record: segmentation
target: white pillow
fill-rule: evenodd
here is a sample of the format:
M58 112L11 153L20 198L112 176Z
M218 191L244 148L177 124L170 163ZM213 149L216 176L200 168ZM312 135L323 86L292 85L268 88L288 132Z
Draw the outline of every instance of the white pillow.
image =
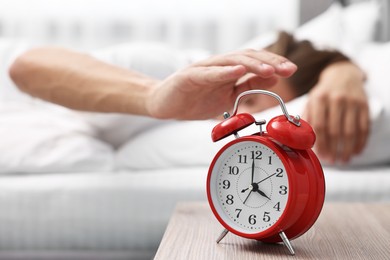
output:
M74 113L66 109L52 105L40 106L39 107L20 103L2 103L0 106L0 174L15 173L42 173L57 172L106 171L113 168L113 152L110 146L94 138L94 133L93 129Z
M135 139L130 140L119 149L116 156L116 166L120 169L139 169L137 170L147 169L166 168L184 166L204 166L209 164L216 153L224 144L234 139L233 135L215 143L211 141L211 131L218 121L214 120L206 121L178 121L168 124L156 127L138 135ZM306 96L304 96L287 103L287 107L290 114L300 114L301 110L306 102ZM282 114L280 107L275 107L254 115L256 119L264 119L268 120L275 116ZM239 132L240 135L246 135L260 131L257 126L253 125Z
M390 61L390 42L385 43L374 43L366 44L356 56L355 60L360 67L366 72L367 76L367 80L366 89L369 96L374 97L380 100L386 107L387 112L390 111L390 83L389 79Z
M211 132L213 128L218 122L213 120L208 121L178 121L151 129L130 140L119 149L116 155L116 166L120 169L134 169L138 170L151 169L172 168L179 167L208 166L219 149L228 142L234 139L233 135L215 143L211 141ZM386 118L387 122L383 122L384 118L383 107L380 103L374 100L370 100L371 116L373 123L372 135L376 137L370 139L367 147L363 153L353 161L351 165L365 165L382 162L390 162L390 153L377 154L390 146L386 142L381 143L381 139L389 139L385 134L389 127L383 129L383 124L390 125L390 117ZM285 104L290 115L301 115L307 101L307 94ZM253 115L258 119L266 119L267 123L271 118L283 114L279 106L278 106ZM257 125L253 125L239 132L239 135L248 135L259 131Z
M342 25L343 15L343 7L339 3L335 2L327 9L322 13L316 17L297 28L295 31L290 32L299 40L309 40L321 48L325 47L338 48L342 45L343 31ZM264 48L271 44L277 40L277 31L271 31L266 33L265 33L258 36L244 44L243 44L242 48L248 48L259 49Z
M321 49L338 49L349 55L354 55L358 49L367 43L373 40L379 16L379 4L375 1L365 1L367 2L356 3L343 8L340 3L335 2L321 14L302 25L292 32L298 40L311 40L315 46ZM250 48L257 49L264 48L274 42L277 38L276 32L272 31L261 35L243 44L242 48Z
M141 134L135 138L129 141L119 149L116 155L116 166L120 169L135 169L139 170L167 168L185 166L202 166L207 164L220 146L219 144L214 144L211 140L211 130L216 123L212 121L180 121L154 128Z
M379 1L363 1L347 6L343 11L342 20L342 24L344 39L349 42L353 42L358 44L362 45L370 42L374 40L376 31L378 24L380 16L380 5Z
M297 29L294 34L296 38L301 40L306 39L312 41L317 47L324 48L335 48L344 52L348 55L352 56L364 45L374 40L375 33L380 14L380 7L378 1L366 1L364 2L356 3L343 8L338 2L333 3L326 11L315 18L304 24Z
M295 37L300 40L306 39L311 41L317 45L321 47L325 46L328 47L337 48L341 46L342 42L342 22L343 8L338 2L334 2L326 11L309 21L299 27L294 33Z
M136 42L134 43L127 43L93 51L90 54L96 58L123 68L131 69L144 74L160 79L166 78L166 77L180 69L196 61L204 59L210 55L207 51L198 49L188 49L184 50L178 49L174 49L165 44L157 42Z

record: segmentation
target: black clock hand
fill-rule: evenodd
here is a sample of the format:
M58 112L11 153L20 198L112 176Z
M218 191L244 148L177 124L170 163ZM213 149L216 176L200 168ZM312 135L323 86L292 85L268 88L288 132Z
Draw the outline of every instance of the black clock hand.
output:
M251 178L251 184L252 184L254 180L254 176L255 164L255 160L253 155L252 167Z
M251 190L244 201L243 203L244 205L252 192L252 190Z
M252 165L251 180L251 184L253 184L254 178L255 163L255 159L253 157ZM247 188L242 190L241 193L243 193L249 189L249 187Z
M254 178L255 161L255 160L256 159L253 159L252 164L251 178L251 182L249 183L253 184ZM242 190L241 193L242 193L246 192L249 188L249 187L247 188Z
M259 184L264 181L268 179L269 178L270 178L276 174L278 173L275 173L267 177L256 183L253 183L252 181L252 185L255 184ZM240 192L243 193L249 189L250 188L245 188L247 189L244 189Z
M275 173L271 175L256 183L258 184L268 179L269 178L270 178L278 173Z
M261 196L265 197L270 200L271 200L265 193L260 190L257 190L257 191Z

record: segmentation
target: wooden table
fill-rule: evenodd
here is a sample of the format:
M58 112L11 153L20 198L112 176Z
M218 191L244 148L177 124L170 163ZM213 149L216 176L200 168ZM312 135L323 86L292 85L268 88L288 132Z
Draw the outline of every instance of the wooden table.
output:
M203 259L207 260L218 259L238 259L242 260L249 259L349 259L390 259L390 204L336 203L326 203L322 212L316 223L306 234L292 241L296 256L289 255L287 248L281 244L266 244L253 240L242 238L229 233L218 245L215 241L223 229L212 213L207 203L181 203L177 207L171 219L155 257L156 260L175 259Z

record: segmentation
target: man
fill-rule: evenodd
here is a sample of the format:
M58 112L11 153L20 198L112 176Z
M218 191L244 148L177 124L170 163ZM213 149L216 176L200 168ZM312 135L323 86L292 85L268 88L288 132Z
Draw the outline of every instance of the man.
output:
M161 81L136 72L118 67L102 62L87 55L64 49L47 47L33 49L28 51L17 58L10 68L10 76L20 89L34 96L74 109L87 111L125 113L161 119L182 119L189 120L214 118L232 107L236 98L241 92L251 89L268 89L277 92L286 102L293 97L280 79L290 77L297 70L297 66L286 58L265 50L242 50L222 55L213 56L190 65L174 73ZM350 85L338 88L336 101L329 99L334 93L327 93L327 88L332 85L327 84L321 88L313 88L312 99L308 104L317 104L317 100L323 101L321 115L323 119L342 122L344 117L335 118L325 118L335 102L348 100ZM341 140L339 136L344 135L344 130L338 131L331 135L334 130L323 128L327 121L321 122L316 121L320 116L311 116L312 109L308 109L307 117L312 120L321 141L332 135L337 141ZM337 151L333 149L326 149L327 143L320 141L318 149L330 162L336 161ZM343 154L342 161L348 161L351 155L360 151L355 147L350 146ZM366 97L360 94L358 101L364 114L368 111ZM368 132L359 129L358 134L359 146L364 145ZM352 66L345 66L340 69L345 69L354 71ZM359 77L359 71L351 76L352 78ZM327 73L331 79L334 73ZM354 141L354 133L349 133ZM360 89L360 85L355 88Z

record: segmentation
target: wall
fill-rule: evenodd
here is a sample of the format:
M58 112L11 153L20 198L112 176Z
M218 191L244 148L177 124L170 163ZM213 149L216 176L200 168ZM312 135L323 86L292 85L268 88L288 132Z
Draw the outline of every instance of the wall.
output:
M277 29L293 29L299 24L299 16L298 0L214 0L210 1L202 0L141 0L11 0L0 0L0 37L24 38L39 43L50 43L82 49L91 48L96 48L128 41L161 41L178 48L204 48L216 52L225 52L236 48L246 41L264 32Z

